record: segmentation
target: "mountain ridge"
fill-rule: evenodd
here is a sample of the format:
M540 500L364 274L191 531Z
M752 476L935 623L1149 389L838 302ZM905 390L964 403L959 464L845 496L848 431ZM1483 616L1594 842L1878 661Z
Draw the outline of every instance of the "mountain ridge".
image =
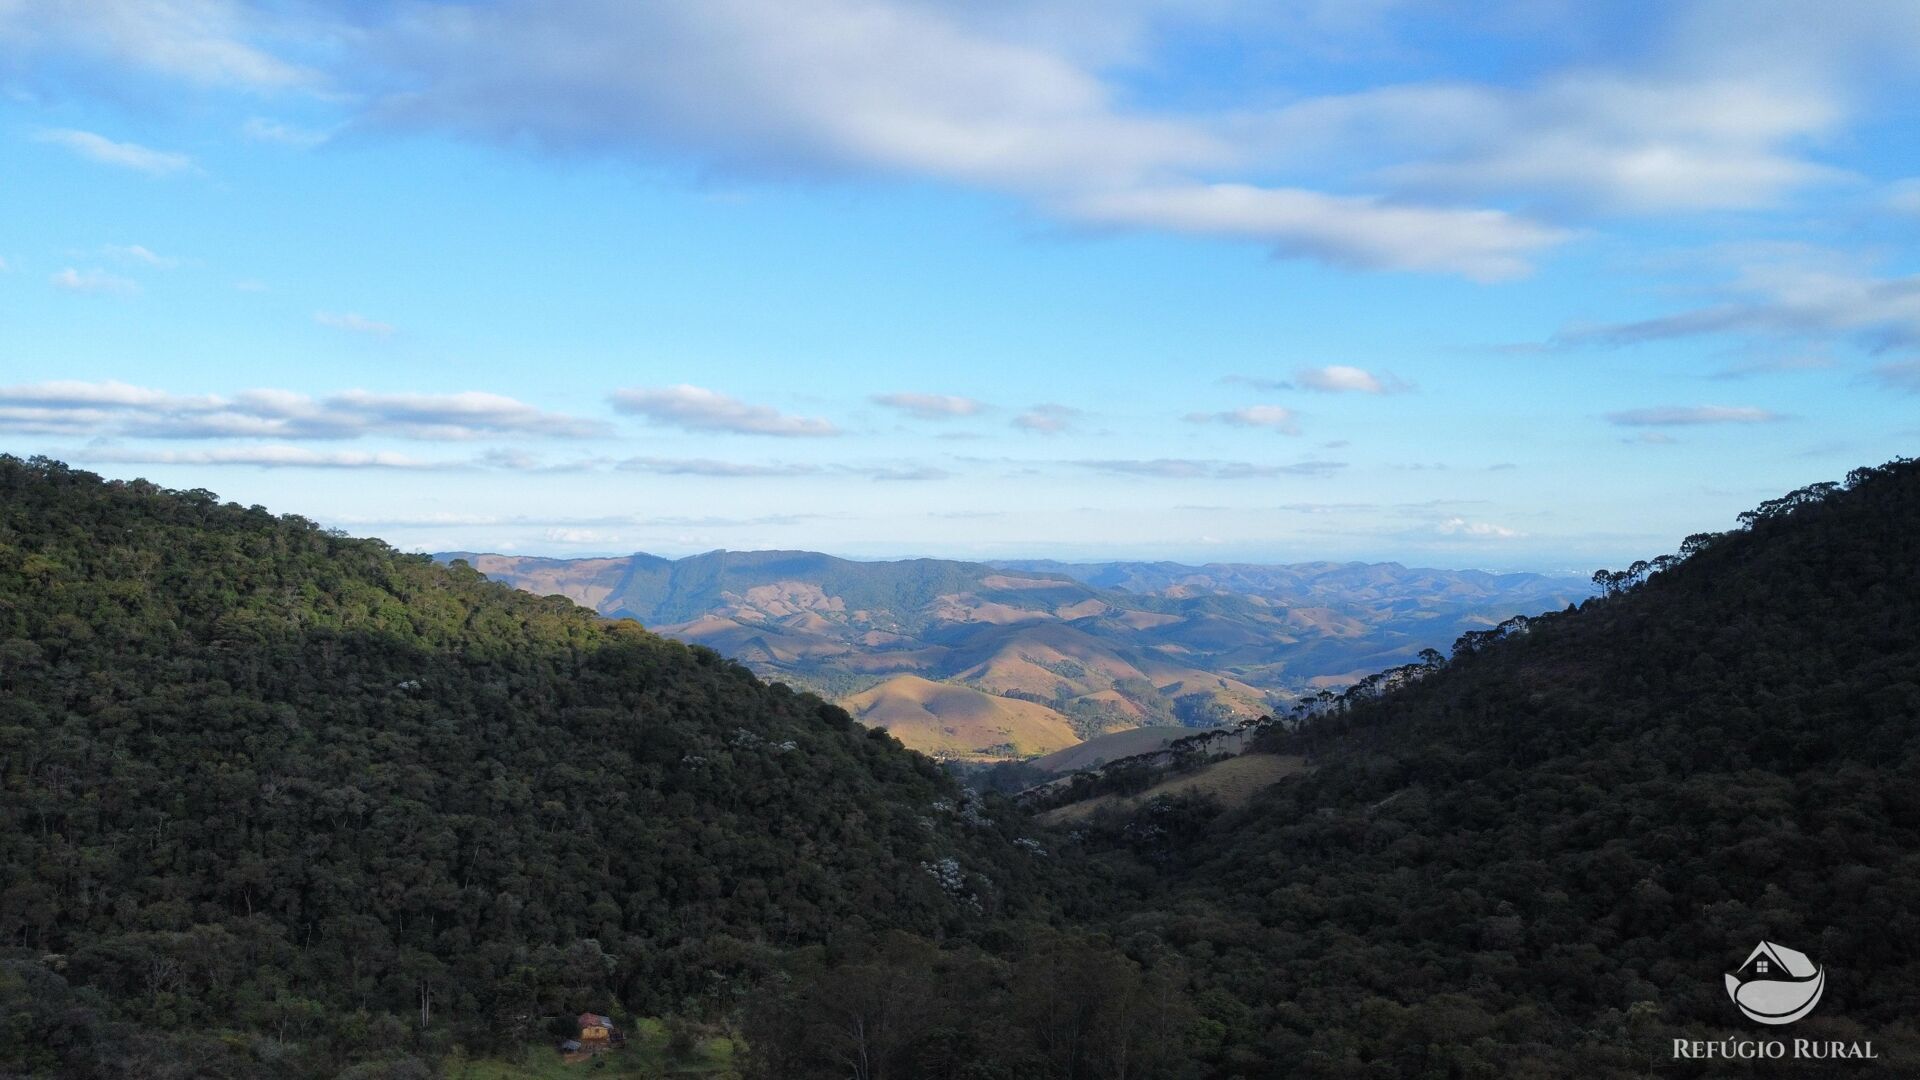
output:
M1009 702L983 730L1008 731L1033 704L1049 710L1082 737L1135 725L1204 726L1252 719L1285 707L1296 695L1343 683L1516 613L1564 605L1591 592L1590 582L1569 576L1448 571L1378 563L1220 564L1198 567L1167 563L1051 564L1036 570L1016 562L975 563L930 559L867 562L793 550L738 552L719 550L675 560L649 555L572 560L447 551L434 558L465 561L488 575L530 591L560 593L610 616L634 618L666 635L711 646L766 677L790 681L851 706L861 719L884 724L884 717L862 711L868 691L893 683L881 697L927 705L938 695L924 683L955 684ZM950 757L985 760L1005 755L1004 740L957 742L948 737L975 724L972 714L951 724L903 728L909 745Z

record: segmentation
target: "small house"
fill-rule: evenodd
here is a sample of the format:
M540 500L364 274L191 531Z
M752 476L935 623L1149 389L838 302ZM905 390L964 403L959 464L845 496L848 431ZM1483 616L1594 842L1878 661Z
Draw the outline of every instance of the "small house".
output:
M570 1063L586 1061L601 1053L625 1046L626 1037L607 1015L585 1012L576 1017L577 1037L560 1041L557 1046L563 1061Z
M617 1029L609 1016L588 1012L578 1016L579 1040L583 1045L590 1046L597 1044L606 1045L624 1042L624 1037Z

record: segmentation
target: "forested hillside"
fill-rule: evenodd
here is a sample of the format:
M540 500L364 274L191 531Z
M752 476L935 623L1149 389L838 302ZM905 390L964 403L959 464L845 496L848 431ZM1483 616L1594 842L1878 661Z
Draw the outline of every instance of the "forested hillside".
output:
M1109 910L1099 923L1133 956L1178 957L1194 1019L1180 1034L1180 1058L1152 1076L1522 1078L1773 1075L1749 1066L1673 1058L1673 1040L1743 1040L1779 1036L1872 1049L1877 1060L1771 1062L1783 1076L1920 1074L1920 946L1920 647L1920 464L1903 460L1763 503L1729 533L1689 536L1679 553L1595 576L1603 596L1562 612L1512 620L1337 694L1316 695L1255 735L1254 750L1308 761L1237 808L1207 797L1128 798L1161 778L1123 761L1086 788L1120 810L1073 813L1056 840L1107 871ZM1805 951L1830 974L1814 1014L1783 1031L1744 1020L1722 982L1763 939ZM822 976L787 992L803 996L831 983Z
M1316 767L1237 812L1178 816L1189 834L1153 851L1161 872L1122 925L1217 961L1198 968L1201 995L1228 994L1246 1057L1305 1076L1698 1076L1702 1067L1672 1060L1671 1039L1779 1036L1740 1017L1721 981L1761 939L1804 950L1832 974L1816 1012L1784 1034L1818 1040L1872 1040L1888 1075L1920 1075L1920 907L1920 635L1920 464L1905 460L1763 503L1732 532L1691 536L1677 554L1597 576L1607 595L1571 611L1508 624L1334 700L1315 700L1265 736L1266 749L1308 754ZM1793 1076L1853 1074L1862 1063L1787 1062ZM1114 831L1114 851L1141 849L1139 820Z
M1564 611L1508 621L1338 693L1318 694L1251 735L1256 750L1304 758L1239 806L1174 791L1049 829L997 799L968 800L924 760L812 698L761 684L716 655L259 509L3 458L0 501L0 1073L89 1076L429 1076L453 1046L504 1050L543 1038L542 1018L580 1008L673 1014L740 1034L742 1070L768 1080L1194 1080L1267 1078L1706 1076L1715 1066L1671 1058L1672 1040L1773 1036L1738 1016L1721 981L1763 939L1805 952L1830 973L1824 999L1790 1036L1873 1044L1882 1076L1920 1068L1920 914L1920 464L1900 461L1764 503L1728 533L1690 536L1677 554L1596 575L1603 595ZM1874 1065L1796 1061L1791 1076L1845 1075Z
M698 1014L717 1012L796 946L890 928L936 937L1023 911L1046 865L923 759L815 698L764 684L717 655L417 557L196 492L104 481L53 462L0 457L0 947L0 1074L38 1068L75 1076L330 1075L358 1060L430 1061L450 1045L510 1048L548 1037L543 1018L589 1008Z

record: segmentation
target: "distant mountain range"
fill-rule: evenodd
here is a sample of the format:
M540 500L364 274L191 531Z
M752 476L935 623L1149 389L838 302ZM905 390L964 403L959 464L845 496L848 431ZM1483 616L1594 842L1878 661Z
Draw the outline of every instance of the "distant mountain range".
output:
M1300 694L1339 685L1518 614L1561 608L1592 593L1588 580L1573 575L1511 574L1410 568L1393 563L1216 564L905 561L861 562L801 551L715 552L673 560L650 555L570 560L465 552L441 553L439 561L464 560L488 576L534 593L562 595L609 616L631 618L660 633L713 648L766 676L820 692L914 748L954 759L998 759L1050 753L1105 732L1157 725L1208 726L1282 709Z

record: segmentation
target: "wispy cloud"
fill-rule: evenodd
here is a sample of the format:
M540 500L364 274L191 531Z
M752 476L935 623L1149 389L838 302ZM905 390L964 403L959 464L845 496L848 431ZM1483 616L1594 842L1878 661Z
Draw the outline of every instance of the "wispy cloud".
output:
M1739 262L1734 280L1717 289L1721 302L1651 319L1567 327L1554 338L1561 345L1623 346L1706 335L1732 334L1799 342L1848 338L1871 350L1920 346L1920 276L1877 277L1862 272L1856 261L1832 252L1790 246L1765 250Z
M1606 413L1607 422L1618 426L1641 427L1657 427L1767 423L1785 419L1781 414L1756 407L1744 406L1703 405L1699 406L1670 406L1642 408Z
M1027 432L1045 435L1061 434L1072 429L1077 422L1086 415L1081 410L1058 403L1041 403L1026 410L1011 419L1011 426Z
M1884 388L1910 393L1920 394L1920 358L1915 358L1882 364L1875 367L1868 374Z
M1749 360L1727 367L1713 373L1709 377L1716 380L1727 381L1740 380L1764 375L1832 369L1836 364L1831 357L1817 354L1797 354Z
M1371 512L1380 509L1379 504L1360 502L1335 503L1301 502L1276 504L1272 509L1279 511L1312 515L1324 515Z
M1011 194L1070 222L1207 235L1260 243L1280 256L1310 258L1352 268L1434 271L1491 280L1524 275L1532 257L1572 235L1505 210L1425 204L1407 197L1210 181L1219 175L1261 175L1278 137L1253 138L1240 116L1169 116L1135 108L1067 43L1094 40L1092 28L1145 17L1128 11L1080 12L1081 33L1025 36L1040 20L946 5L820 0L810 4L572 5L557 12L520 5L419 7L404 20L361 28L409 90L380 97L375 112L389 124L442 127L486 138L654 158L667 153L724 169L779 173L864 173L929 178Z
M1072 463L1095 471L1114 474L1171 479L1253 479L1286 476L1323 476L1347 467L1345 463L1328 461L1305 461L1289 464L1261 464L1239 461L1168 458L1152 459L1102 459L1080 460Z
M1357 393L1378 395L1401 391L1407 388L1405 383L1390 375L1377 375L1358 367L1346 365L1329 365L1322 367L1301 369L1295 373L1293 382L1302 389L1331 393Z
M253 117L244 122L240 129L242 135L250 141L307 149L326 143L331 136L329 132L307 129L260 117Z
M109 244L102 247L102 252L108 256L121 262L137 264L157 269L172 269L179 265L180 259L161 255L142 245L119 245Z
M69 267L52 274L48 280L56 287L73 292L99 294L130 295L142 291L137 281L96 269L84 270Z
M1326 26L1372 27L1356 50L1385 53L1422 44L1391 40L1390 4L1366 3L1357 17L1318 3L1279 14L1240 4L982 5L841 0L789 4L743 1L694 4L421 3L372 14L351 5L249 5L224 2L13 5L12 49L60 49L128 69L256 89L338 90L332 100L368 102L358 122L445 129L470 137L772 175L871 175L926 178L1007 194L1066 221L1234 238L1341 266L1507 278L1525 273L1539 254L1575 236L1570 217L1772 207L1806 189L1854 178L1814 156L1854 114L1861 71L1911 71L1912 59L1887 44L1912 40L1918 21L1903 3L1852 4L1844 16L1811 18L1802 4L1666 4L1631 35L1640 56L1606 56L1620 34L1597 34L1579 64L1530 64L1522 77L1476 81L1477 66L1429 82L1366 85L1352 92L1296 95L1284 106L1157 108L1119 73L1155 66L1158 33L1177 18L1235 26L1263 47L1299 51L1328 46ZM299 144L314 134L257 116L245 129L253 137ZM1608 22L1561 5L1553 17L1568 36ZM1512 24L1528 25L1517 10L1495 7ZM1894 186L1888 204L1906 206L1906 188ZM326 76L291 56L331 64Z
M90 447L67 452L68 459L90 463L207 466L252 466L266 468L368 469L416 471L465 468L466 462L435 462L389 452L341 451L320 451L290 444L177 451Z
M332 525L360 527L377 526L419 528L469 528L485 526L579 527L611 527L643 524L642 519L632 515L615 515L576 517L555 517L456 512L441 512L411 516L369 515L349 515L327 519Z
M903 412L920 419L945 419L978 415L988 408L982 401L962 396L909 392L896 392L874 395L871 400L876 403Z
M616 390L610 398L613 407L620 412L644 417L654 422L694 431L713 431L785 437L817 437L838 435L839 431L826 419L784 415L771 407L751 404L710 389L682 384L663 388L635 388Z
M0 430L97 436L198 439L221 438L346 439L382 434L421 440L461 441L505 434L582 438L605 433L606 424L538 409L510 397L480 392L441 394L378 394L355 389L321 398L275 389L246 390L232 396L181 395L119 382L54 381L0 388Z
M414 516L369 515L331 518L329 522L338 526L433 529L469 529L479 527L526 527L546 529L617 529L629 527L748 527L793 524L829 516L816 514L775 514L737 517L664 515L654 516L631 514L589 516L544 516L449 512Z
M691 476L722 479L750 479L776 477L822 476L853 476L879 481L926 481L944 479L953 475L946 470L930 466L906 464L865 464L843 463L826 466L808 463L751 463L699 458L634 457L620 462L617 467L622 470L674 476Z
M42 132L36 137L40 141L60 145L80 156L94 162L141 172L154 176L165 176L189 171L194 168L193 159L187 154L157 150L129 142L118 142L92 132L69 129L56 129Z
M1886 205L1894 211L1904 214L1920 215L1920 177L1901 181L1891 185L1886 194Z
M1532 256L1571 237L1567 230L1531 221L1500 210L1448 208L1405 204L1370 196L1334 195L1305 190L1267 188L1225 183L1139 189L1081 196L1065 204L1068 214L1091 223L1154 228L1248 240L1268 245L1278 257L1305 256L1352 269L1432 271L1460 274L1479 281L1499 281L1526 275Z
M192 0L162 3L113 0L93 3L29 3L0 8L12 23L0 38L58 46L101 60L116 71L132 69L178 78L198 85L220 85L262 90L317 89L324 80L311 69L278 56L263 44L268 40L286 41L299 27L291 22L279 24L270 10L228 0Z
M353 333L383 338L391 336L396 330L395 326L387 322L368 318L353 312L340 313L322 311L314 313L314 322L320 325Z
M1200 412L1186 414L1183 419L1192 423L1217 423L1239 427L1270 429L1288 435L1300 435L1297 414L1290 409L1275 405L1255 405L1227 411L1210 413Z
M658 474L726 478L790 477L821 472L819 466L800 463L742 463L703 458L634 457L621 461L617 467L623 470Z
M934 481L950 478L953 474L947 470L936 467L923 465L847 465L840 467L840 471L877 481L890 482L911 482Z
M1495 539L1512 539L1522 537L1523 533L1508 527L1488 522L1474 522L1458 516L1445 519L1435 526L1436 531L1443 535Z
M1556 73L1530 85L1500 87L1462 82L1382 86L1350 94L1310 98L1254 122L1261 134L1287 146L1293 157L1340 160L1351 168L1371 170L1381 183L1402 195L1432 197L1526 197L1565 209L1650 213L1767 207L1797 189L1846 178L1843 172L1803 157L1796 144L1835 129L1846 113L1832 91L1785 69L1770 74L1757 67L1744 77L1682 72L1656 76L1592 70Z

